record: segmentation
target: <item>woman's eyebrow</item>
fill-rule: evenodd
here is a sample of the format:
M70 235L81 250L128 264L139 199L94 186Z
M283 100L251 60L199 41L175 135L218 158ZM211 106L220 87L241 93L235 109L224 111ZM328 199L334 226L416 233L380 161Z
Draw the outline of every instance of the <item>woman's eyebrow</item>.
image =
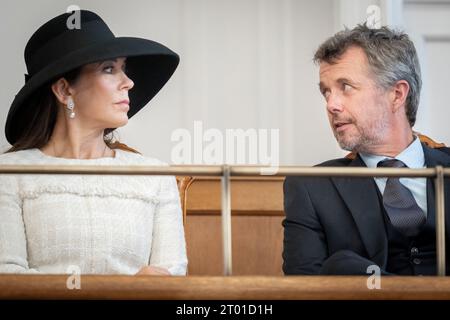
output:
M116 63L117 61L117 59L106 59L108 60L104 60L97 63L98 67L99 66L103 64L108 62L112 62Z

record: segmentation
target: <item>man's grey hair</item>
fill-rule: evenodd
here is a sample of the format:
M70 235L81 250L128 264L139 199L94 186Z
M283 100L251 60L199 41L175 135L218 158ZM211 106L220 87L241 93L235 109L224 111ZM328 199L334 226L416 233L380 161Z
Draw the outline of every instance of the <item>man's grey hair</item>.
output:
M374 75L376 83L381 87L386 89L394 85L397 81L402 80L407 81L410 87L405 106L407 118L411 127L415 124L417 111L420 98L420 91L422 85L420 67L416 51L413 43L405 33L385 27L378 29L369 28L366 24L361 24L352 29L346 29L337 33L325 41L317 50L314 56L314 62L319 63L324 62L332 64L336 62L344 53L349 47L356 46L362 48L367 56L370 69Z

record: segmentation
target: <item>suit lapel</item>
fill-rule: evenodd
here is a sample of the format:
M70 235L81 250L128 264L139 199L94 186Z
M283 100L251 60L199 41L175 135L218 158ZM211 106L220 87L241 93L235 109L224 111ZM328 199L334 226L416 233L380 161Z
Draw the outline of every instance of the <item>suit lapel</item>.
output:
M359 231L361 237L370 259L384 269L387 260L387 249L388 245L383 216L377 193L377 187L373 178L349 178L331 178L343 200L351 213ZM358 155L349 165L349 167L366 167L365 164Z

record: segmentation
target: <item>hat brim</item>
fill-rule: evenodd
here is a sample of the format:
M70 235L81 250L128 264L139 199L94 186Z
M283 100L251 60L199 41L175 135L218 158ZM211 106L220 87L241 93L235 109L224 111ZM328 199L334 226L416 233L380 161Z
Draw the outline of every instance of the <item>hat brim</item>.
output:
M129 91L130 100L129 119L133 116L147 104L163 87L173 74L179 63L179 56L168 48L156 42L146 39L127 37L119 37L99 43L77 50L45 67L28 80L15 97L8 113L5 128L5 134L8 141L12 146L18 140L28 124L21 120L26 119L25 113L36 112L36 110L30 110L30 105L27 101L39 88L55 80L59 77L70 71L87 64L120 57L127 57L127 74L134 83L134 87Z

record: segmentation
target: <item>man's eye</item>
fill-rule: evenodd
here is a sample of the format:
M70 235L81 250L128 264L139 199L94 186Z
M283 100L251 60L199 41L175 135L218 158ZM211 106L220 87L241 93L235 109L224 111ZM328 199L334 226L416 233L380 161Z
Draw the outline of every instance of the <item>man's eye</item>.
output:
M330 94L330 91L329 90L325 90L321 92L323 93L322 94L326 100L329 96Z
M353 89L351 88L353 87L348 84L344 83L343 86L343 90L345 91L349 91L351 89Z

